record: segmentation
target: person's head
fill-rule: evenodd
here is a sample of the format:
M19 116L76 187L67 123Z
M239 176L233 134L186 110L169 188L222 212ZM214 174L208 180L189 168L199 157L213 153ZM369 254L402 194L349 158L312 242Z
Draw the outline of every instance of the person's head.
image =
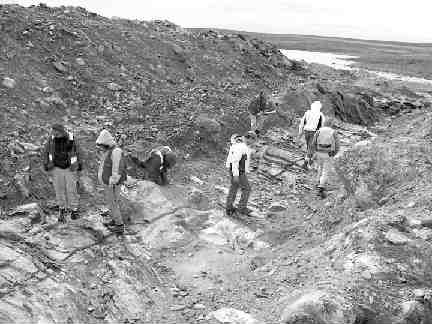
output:
M62 124L54 124L52 127L52 135L56 138L62 138L67 137L67 132L65 128Z
M316 112L320 112L320 111L322 107L322 105L320 101L314 101L311 105L310 110Z
M97 147L102 149L103 150L107 150L117 145L114 138L109 131L105 130L102 130L96 141L96 143Z
M243 141L242 138L242 136L238 134L236 134L236 133L232 135L230 140L231 144L234 144L239 143Z

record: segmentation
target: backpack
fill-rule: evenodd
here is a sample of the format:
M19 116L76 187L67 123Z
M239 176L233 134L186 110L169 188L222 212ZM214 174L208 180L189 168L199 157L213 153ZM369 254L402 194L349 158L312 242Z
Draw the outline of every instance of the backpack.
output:
M329 152L334 152L336 148L335 145L334 134L334 130L328 127L324 127L317 131L317 141L316 139L317 147L317 151L331 153Z

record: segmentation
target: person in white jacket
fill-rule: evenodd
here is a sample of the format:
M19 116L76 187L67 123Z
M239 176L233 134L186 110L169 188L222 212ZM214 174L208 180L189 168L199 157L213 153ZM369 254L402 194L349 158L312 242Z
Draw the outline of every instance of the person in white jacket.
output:
M311 105L310 110L306 111L304 115L300 121L299 128L299 137L304 133L307 148L307 152L305 158L305 167L310 164L312 156L310 154L310 150L313 139L317 130L323 126L325 122L325 118L321 111L322 105L320 101L314 101Z
M246 143L245 139L241 136L237 134L231 135L231 145L226 162L226 166L230 174L231 184L226 203L226 211L227 215L232 215L237 211L242 214L249 215L251 211L247 207L247 205L251 189L247 176L249 172L250 156L250 150ZM237 210L233 205L237 195L238 189L242 191Z

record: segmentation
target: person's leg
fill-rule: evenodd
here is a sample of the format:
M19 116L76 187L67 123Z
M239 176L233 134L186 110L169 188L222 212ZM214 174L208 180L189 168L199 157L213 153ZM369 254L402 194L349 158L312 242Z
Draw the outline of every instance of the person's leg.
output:
M72 218L74 219L79 215L77 215L79 204L79 196L77 190L77 180L76 173L71 171L67 168L64 173L65 173L66 187L66 192L67 204L66 208L72 211Z
M247 206L251 190L251 188L250 184L246 175L244 174L245 175L240 175L239 180L240 187L242 192L241 193L241 197L239 203L239 210L242 211L246 211L248 212Z
M113 231L117 233L124 233L124 223L121 214L119 206L120 186L111 186L105 185L105 192L106 202L110 210L111 217L112 219L109 225L114 225Z
M310 131L304 131L306 144L306 148L307 152L306 155L306 160L310 163L312 157L311 148L312 143L315 133L316 132Z
M232 214L234 210L235 210L233 205L236 198L237 193L239 188L239 183L234 183L233 178L231 175L231 183L229 191L227 198L226 205L226 210L228 214Z
M52 171L54 189L55 191L56 199L59 209L59 221L64 222L65 220L67 204L66 189L66 181L64 171L65 170L55 167Z
M255 133L258 134L262 134L263 127L265 119L265 116L261 114L256 117L256 129Z
M331 159L328 155L329 154L325 154L322 158L321 175L319 181L319 186L323 188L325 188L325 186L327 183L330 169Z
M252 114L249 114L251 124L251 128L250 126L252 132L256 133L257 127L257 116Z
M160 173L161 179L161 184L164 185L168 185L169 183L167 175L167 170L163 169L163 171L162 169Z
M322 170L322 162L321 153L319 152L317 152L314 157L317 165L316 170L317 168L317 176L316 181L318 187L320 181Z

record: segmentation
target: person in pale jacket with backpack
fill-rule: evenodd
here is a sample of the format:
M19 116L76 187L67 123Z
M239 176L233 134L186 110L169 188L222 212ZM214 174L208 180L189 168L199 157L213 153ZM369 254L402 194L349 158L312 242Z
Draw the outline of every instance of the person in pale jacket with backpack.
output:
M306 153L304 166L305 168L311 164L311 160L312 156L310 154L311 150L310 149L312 141L317 130L318 130L323 126L325 122L325 118L321 111L322 105L320 101L314 101L311 105L310 110L306 111L299 124L299 137L304 133L307 149L307 153Z
M123 157L123 152L117 145L113 136L106 130L102 130L96 141L97 147L103 149L103 155L99 165L98 176L99 183L104 184L106 202L109 206L112 219L107 225L112 226L113 232L120 234L124 233L124 222L120 210L119 202L121 185L126 181L127 176L125 160Z
M317 180L318 184L317 185L319 194L321 198L325 198L325 186L327 182L330 168L334 157L339 151L340 146L337 133L331 126L331 121L329 120L325 122L325 126L320 128L315 134L312 140L310 147L310 152L308 152L317 162L318 169Z

